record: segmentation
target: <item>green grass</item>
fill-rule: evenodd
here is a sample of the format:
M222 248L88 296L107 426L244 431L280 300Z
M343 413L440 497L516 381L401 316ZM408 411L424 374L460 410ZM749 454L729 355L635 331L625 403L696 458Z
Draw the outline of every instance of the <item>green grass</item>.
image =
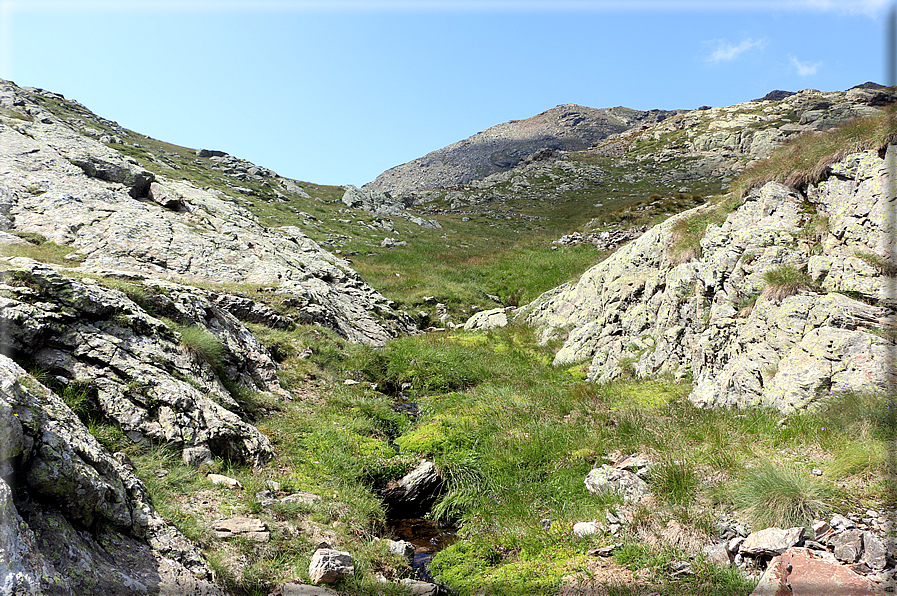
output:
M223 369L224 362L227 352L225 347L219 338L203 327L187 325L189 326L177 326L176 329L180 335L180 344L204 360L217 371Z
M753 528L758 529L772 526L784 528L799 526L809 527L815 519L824 517L831 512L831 504L836 494L835 489L812 476L809 471L790 467L781 467L768 461L764 461L746 472L743 478L732 488L731 497L738 508L749 517Z
M762 292L763 297L776 302L780 302L786 298L795 294L802 290L812 288L812 281L804 269L792 264L785 264L764 273L763 278L765 286Z
M894 106L887 106L880 115L854 120L834 129L819 133L806 133L799 135L764 159L745 169L732 185L733 192L738 196L743 196L753 188L757 188L770 181L776 181L801 189L822 179L827 173L829 166L850 153L871 149L878 150L895 140L894 123Z

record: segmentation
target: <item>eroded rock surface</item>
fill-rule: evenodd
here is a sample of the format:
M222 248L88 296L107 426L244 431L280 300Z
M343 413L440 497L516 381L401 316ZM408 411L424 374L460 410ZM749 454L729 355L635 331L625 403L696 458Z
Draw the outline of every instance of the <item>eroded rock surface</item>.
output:
M0 582L0 592L7 594L178 594L216 596L226 594L212 582L212 575L201 555L180 532L163 520L153 508L143 483L98 443L64 401L7 357L0 355L0 426L4 435L3 466L5 472L0 483Z
M550 291L517 312L517 318L542 328L544 338L565 335L565 343L555 357L556 364L590 361L588 379L602 382L629 372L641 376L669 373L681 377L691 373L696 381L690 400L706 406L770 406L786 412L811 405L836 392L882 390L887 387L885 351L893 344L882 331L894 322L887 292L893 281L887 259L888 221L887 174L883 157L876 150L850 155L831 167L829 178L802 193L774 182L754 191L720 225L710 224L700 243L700 254L691 260L677 258L672 249L677 221L708 216L715 206L705 205L669 218L591 269L578 280ZM765 275L786 265L807 272L808 283L792 295L767 297Z

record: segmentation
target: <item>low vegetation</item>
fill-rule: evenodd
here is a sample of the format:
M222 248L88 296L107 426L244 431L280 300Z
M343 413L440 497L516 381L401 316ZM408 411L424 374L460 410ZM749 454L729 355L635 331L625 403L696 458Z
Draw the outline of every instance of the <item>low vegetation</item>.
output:
M717 568L678 547L645 541L673 521L709 542L717 517L736 514L756 529L771 523L809 524L813 518L861 505L879 509L890 491L882 458L893 435L891 402L872 396L845 396L828 409L791 416L784 425L777 411L698 410L686 400L691 385L664 379L596 384L585 382L582 366L551 367L554 346L540 346L531 330L517 326L483 334L441 333L396 339L380 350L349 344L322 329L301 327L292 332L253 329L280 354L283 383L295 400L276 403L255 422L276 446L277 460L259 471L217 459L196 472L182 463L176 451L136 446L107 432L103 439L112 448L129 452L161 511L206 550L219 576L235 594L265 594L280 581L307 578L308 563L319 536L356 556L357 574L337 587L344 594L387 594L374 576L411 577L409 565L373 541L374 536L389 536L390 521L377 494L378 487L409 472L423 457L435 462L446 481L446 490L429 515L437 522L453 524L460 539L437 555L430 567L436 578L461 594L552 594L565 585L599 585L612 593L749 594L754 581L735 571ZM633 524L616 537L605 533L578 539L570 530L576 521L601 521L624 506L619 497L593 495L584 488L585 475L612 454L643 453L656 463L648 478L653 506L636 510ZM263 520L273 532L269 543L223 542L211 537L210 518L248 513ZM322 496L315 502L262 507L254 495L276 481L284 492L307 491ZM616 542L624 543L610 564L620 584L598 575L586 551ZM213 471L237 478L245 487L241 492L214 486L203 475ZM670 574L673 562L692 559L695 574L687 577ZM411 402L420 408L418 417L397 406ZM812 467L826 470L821 478L811 475Z
M885 108L881 114L867 118L857 119L829 131L802 134L797 136L766 159L758 161L744 170L732 185L732 191L737 196L743 196L749 191L771 181L776 181L803 190L809 185L817 182L826 176L830 165L851 153L866 150L881 150L889 144L897 141L897 133L894 128L895 108L892 104Z
M812 286L812 282L805 269L794 264L785 264L768 271L763 275L763 279L766 284L762 292L763 297L776 302L780 302L786 298Z

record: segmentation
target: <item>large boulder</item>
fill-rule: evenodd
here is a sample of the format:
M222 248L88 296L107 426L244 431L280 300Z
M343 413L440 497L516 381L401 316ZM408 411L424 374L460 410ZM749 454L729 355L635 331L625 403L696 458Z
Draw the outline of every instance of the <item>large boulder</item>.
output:
M44 108L38 95L0 79L0 93L23 105L19 108L35 116L32 120L17 120L14 126L0 125L0 217L0 228L41 236L61 246L71 247L71 262L84 272L96 273L111 269L184 282L222 285L251 284L267 286L279 292L301 312L303 321L327 325L349 340L380 345L399 334L415 330L414 321L361 279L346 261L326 251L296 227L266 228L237 200L214 188L201 189L185 179L171 180L160 173L144 170L110 145L103 144L85 132L93 129L84 122L101 120L76 104L66 105L86 120L62 120Z

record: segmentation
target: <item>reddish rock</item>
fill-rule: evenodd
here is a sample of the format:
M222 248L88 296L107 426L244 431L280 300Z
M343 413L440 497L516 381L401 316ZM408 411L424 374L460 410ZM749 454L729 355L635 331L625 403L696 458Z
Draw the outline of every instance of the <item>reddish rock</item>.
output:
M751 596L886 596L886 593L864 577L855 573L845 566L825 561L813 554L809 549L794 547L772 559L766 571Z

